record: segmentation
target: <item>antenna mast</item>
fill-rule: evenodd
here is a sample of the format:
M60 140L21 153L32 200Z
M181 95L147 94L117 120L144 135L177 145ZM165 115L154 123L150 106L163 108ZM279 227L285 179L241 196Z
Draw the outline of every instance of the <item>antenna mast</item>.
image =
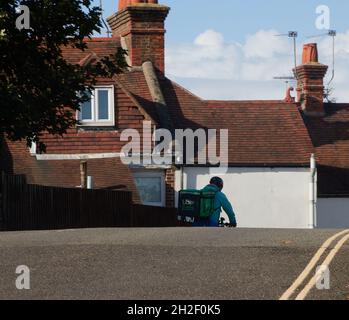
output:
M311 36L307 38L315 38L319 37L328 36L332 37L332 75L330 80L327 85L327 95L329 94L330 90L329 86L331 84L335 77L335 38L337 35L337 34L336 30L329 30L326 34Z
M328 84L328 88L334 79L335 75L335 38L337 34L335 30L330 30L327 35L332 37L332 76Z
M298 76L296 71L297 63L297 44L296 40L298 36L298 32L296 31L290 31L286 34L280 34L275 36L286 36L292 39L293 39L293 44L294 64L294 72L295 76L291 77L292 76L278 76L273 78L273 79L278 80L284 80L286 85L286 90L289 86L289 82L291 81L298 80Z
M288 35L288 37L293 39L294 55L294 59L295 75L296 79L298 79L298 76L296 71L297 63L297 41L296 41L298 36L298 32L296 31L290 31Z
M106 30L107 36L110 37L111 37L112 32L111 31L109 27L105 21L104 19L103 12L103 0L100 0L101 17L101 19L102 23Z
M294 63L294 67L295 79L299 80L298 79L298 77L296 69L297 67L297 42L298 32L296 31L290 31L286 34L280 34L275 36L286 36L292 39L293 39L293 45Z

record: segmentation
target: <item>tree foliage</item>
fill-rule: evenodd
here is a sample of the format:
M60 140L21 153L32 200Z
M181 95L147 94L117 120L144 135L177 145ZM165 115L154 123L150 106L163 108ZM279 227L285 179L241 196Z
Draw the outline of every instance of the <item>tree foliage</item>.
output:
M44 132L61 135L77 123L75 115L81 104L89 98L85 89L91 90L98 76L108 77L123 71L127 66L123 57L125 52L121 49L112 56L102 58L98 63L84 66L70 64L62 57L62 48L67 45L82 51L86 49L86 37L90 37L101 30L101 12L99 7L93 7L91 0L8 0L0 2L0 133L14 141L26 139L28 145L35 141L42 150L46 148L40 140L40 135ZM21 5L26 5L30 10L30 29L19 30L16 26L16 21L20 14L17 9Z

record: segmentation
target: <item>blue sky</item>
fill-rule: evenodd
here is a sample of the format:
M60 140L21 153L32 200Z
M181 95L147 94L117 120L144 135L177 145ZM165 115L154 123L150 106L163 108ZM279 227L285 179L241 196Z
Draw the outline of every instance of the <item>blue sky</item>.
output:
M286 32L290 30L298 30L301 36L311 36L319 33L315 26L315 20L317 16L315 10L317 6L322 4L330 6L332 19L332 28L341 31L346 31L349 27L349 0L267 0L263 1L259 0L168 0L161 1L162 4L165 4L171 7L171 12L167 20L167 40L169 45L181 42L189 42L205 29L214 29L223 34L226 40L235 41L243 41L246 35L253 33L261 29L275 29ZM103 0L105 12L105 16L109 16L116 11L118 0ZM99 4L99 0L95 1Z
M159 0L172 8L166 23L167 74L169 76L204 98L237 99L270 99L283 97L285 84L278 81L272 80L273 76L289 75L292 68L292 45L288 39L275 37L277 33L286 33L291 30L297 30L299 34L298 43L299 55L302 44L306 42L319 42L320 58L325 63L331 63L331 47L328 37L307 39L309 36L326 33L326 30L318 30L315 24L317 17L316 8L320 5L327 5L330 10L330 28L338 31L336 55L338 59L338 71L335 83L335 97L338 101L349 100L349 96L346 92L346 85L349 81L349 73L343 70L349 67L349 1L345 0L230 0ZM106 18L117 10L118 0L103 0Z

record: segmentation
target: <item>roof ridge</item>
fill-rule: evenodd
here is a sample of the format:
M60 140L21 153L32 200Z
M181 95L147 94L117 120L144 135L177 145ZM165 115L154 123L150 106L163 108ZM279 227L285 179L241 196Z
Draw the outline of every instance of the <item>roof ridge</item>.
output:
M91 63L94 59L98 61L100 60L100 59L97 54L93 51L90 51L92 52L85 57L79 61L79 65L81 66L85 66Z
M183 85L178 84L176 81L172 80L166 76L164 76L164 79L169 81L173 84L177 86L177 87L181 89L193 97L203 102L205 102L205 100L190 91L182 86Z
M167 104L165 99L163 93L159 80L152 62L150 61L145 61L142 65L143 74L145 78L149 91L152 97L153 102L155 103L158 116L161 127L168 129L172 129L172 122L169 113Z
M279 104L292 105L296 105L297 103L290 102L286 102L283 100L214 100L210 99L208 100L204 100L205 102L212 103L237 103L256 104L265 103L274 104Z

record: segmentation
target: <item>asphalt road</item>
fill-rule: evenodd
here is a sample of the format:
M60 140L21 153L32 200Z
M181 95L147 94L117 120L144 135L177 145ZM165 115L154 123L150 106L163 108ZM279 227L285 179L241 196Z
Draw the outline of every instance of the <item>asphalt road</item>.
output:
M0 233L0 299L176 299L213 299L278 299L299 275L323 242L338 231L328 230L313 230L205 229L184 229L106 229L5 233ZM345 245L331 267L331 289L325 292L313 290L308 299L349 299L349 246ZM17 290L15 284L16 276L15 271L18 265L27 265L30 269L30 290Z

